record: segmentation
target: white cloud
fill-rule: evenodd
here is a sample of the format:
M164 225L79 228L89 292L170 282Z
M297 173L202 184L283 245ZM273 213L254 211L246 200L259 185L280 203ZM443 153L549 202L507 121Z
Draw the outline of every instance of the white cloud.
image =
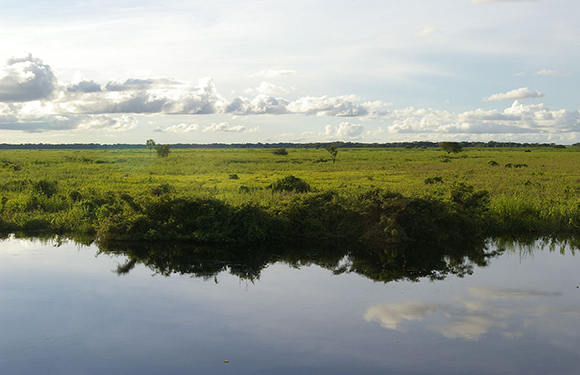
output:
M395 330L399 329L402 322L405 321L422 321L426 316L434 313L441 308L438 305L434 304L419 302L408 302L406 303L397 303L385 304L371 307L366 311L364 318L367 322L378 321L383 328Z
M132 116L124 115L117 118L107 115L55 115L33 116L24 116L18 117L0 114L0 129L15 130L32 133L60 130L103 130L109 132L124 132L135 128L138 124L138 120Z
M156 132L177 133L183 133L199 131L204 132L235 132L254 133L259 131L259 127L256 127L248 129L247 127L240 125L235 126L231 126L226 122L222 122L220 123L213 123L207 126L202 126L198 124L188 124L182 123L174 125L167 127L159 127L155 129Z
M539 75L558 76L570 76L570 74L564 71L551 70L547 69L543 69L535 73L535 75Z
M580 111L551 110L542 104L532 105L524 105L515 100L512 106L502 111L478 109L457 114L452 112L424 108L416 109L412 107L392 111L386 118L392 119L392 124L386 128L389 133L443 134L503 134L540 133L549 134L576 131L580 130Z
M432 26L425 26L422 30L414 34L415 36L420 37L428 37L442 32L440 29Z
M21 102L48 99L53 95L57 84L57 80L50 66L44 64L42 60L33 57L30 55L20 58L12 58L7 61L7 65L0 72L0 102Z
M200 129L200 125L196 124L189 124L181 123L179 124L174 125L164 128L159 127L154 131L163 132L185 133L190 132L197 131Z
M425 321L426 328L449 338L471 340L477 340L493 329L497 329L503 337L520 337L523 333L520 326L517 331L509 324L514 316L530 319L536 319L542 315L558 313L560 314L577 313L576 309L538 305L531 308L528 301L518 302L517 300L536 298L560 297L562 293L531 290L520 290L503 288L481 287L471 287L468 292L471 297L467 299L457 298L452 303L438 304L423 302L388 303L369 307L363 317L368 322L378 322L383 328L402 331L405 327L405 322L420 322ZM510 299L509 308L505 308L506 304L497 300ZM436 314L440 319L427 319ZM440 317L444 317L442 323Z
M255 73L250 75L250 77L257 77L274 78L282 76L288 76L295 75L297 71L286 69L277 70L271 69L267 69L269 70L261 70Z
M264 81L259 86L253 89L249 89L245 90L245 93L250 94L256 93L261 94L281 94L286 93L289 91L287 89L281 86L277 86L271 83Z
M347 138L352 138L359 137L362 133L364 129L364 126L359 124L351 124L347 122L341 122L337 128L328 124L325 128L325 135L340 138L342 139Z
M371 102L356 103L361 99L353 95L345 95L347 96L329 97L331 96L314 97L308 96L300 98L288 104L287 108L289 113L323 116L350 117L378 116L386 114L389 111L385 108L392 104L379 101Z
M278 114L278 115L287 113L287 106L290 102L284 99L262 94L257 96L253 99L239 97L230 102L225 109L225 113L230 113L235 115Z
M544 94L537 90L532 90L527 87L523 87L518 89L512 90L506 93L501 93L495 94L483 99L487 101L508 100L517 100L533 98L539 98L544 97Z

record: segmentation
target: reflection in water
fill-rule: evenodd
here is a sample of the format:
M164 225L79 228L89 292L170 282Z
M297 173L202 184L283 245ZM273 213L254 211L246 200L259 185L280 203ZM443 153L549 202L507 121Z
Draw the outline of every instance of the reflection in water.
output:
M433 332L437 332L447 338L456 339L477 340L493 328L498 329L503 338L514 338L521 337L529 326L534 324L535 320L547 314L554 314L556 319L564 314L580 314L580 307L554 307L552 303L554 298L560 297L563 293L550 291L513 289L489 287L470 287L468 291L468 297L453 297L453 302L445 304L439 303L417 302L389 303L377 305L368 308L363 318L369 322L377 322L385 329L405 331L407 322L421 322L432 316L434 321L440 321L443 316L444 323L427 323L425 328Z
M101 244L96 257L94 247L83 249L63 239L47 241L45 245L11 239L0 248L0 332L0 368L7 374L137 373L142 375L195 373L214 374L391 374L559 374L576 375L580 366L580 346L578 260L566 251L566 256L540 250L521 252L521 246L496 245L492 242L456 248L331 246L314 248L216 248L161 244ZM260 281L246 289L239 279ZM150 271L172 277L152 279ZM219 273L219 286L212 282Z
M460 248L444 248L413 246L381 248L372 248L358 244L347 246L336 245L309 249L282 247L222 247L218 248L190 246L185 244L125 243L100 243L99 254L115 254L127 256L126 262L118 266L116 272L120 275L129 273L137 264L142 264L161 275L185 274L206 279L215 278L220 272L228 272L242 279L251 280L258 280L262 270L269 265L279 262L283 262L295 267L315 265L330 270L335 274L357 273L375 281L385 282L405 280L418 282L420 278L440 280L451 274L461 277L472 273L474 266L485 267L490 259L502 253L495 250L489 250L488 243L467 244Z

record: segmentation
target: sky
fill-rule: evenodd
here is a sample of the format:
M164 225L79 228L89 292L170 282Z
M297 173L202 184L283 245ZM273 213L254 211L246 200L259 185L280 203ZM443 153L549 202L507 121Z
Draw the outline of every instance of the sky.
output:
M0 0L0 143L144 143L148 138L160 143L254 143L351 141L355 142L444 141L508 141L570 144L580 142L580 22L580 3L576 0L302 0L291 1L217 0L208 1L100 0L68 1Z

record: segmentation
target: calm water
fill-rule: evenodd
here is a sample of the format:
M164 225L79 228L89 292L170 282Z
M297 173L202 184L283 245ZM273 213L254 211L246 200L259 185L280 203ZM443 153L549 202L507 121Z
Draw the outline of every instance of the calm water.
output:
M570 249L551 251L538 245L494 253L495 245L489 245L484 257L442 254L435 260L427 255L427 265L421 265L419 253L400 254L396 261L383 254L348 256L338 254L288 260L296 255L283 255L284 262L275 262L258 255L256 262L223 260L202 251L193 257L180 250L157 253L150 249L136 249L126 252L102 252L97 247L13 239L0 242L0 374L415 374L580 374L580 262ZM376 282L370 278L396 281Z

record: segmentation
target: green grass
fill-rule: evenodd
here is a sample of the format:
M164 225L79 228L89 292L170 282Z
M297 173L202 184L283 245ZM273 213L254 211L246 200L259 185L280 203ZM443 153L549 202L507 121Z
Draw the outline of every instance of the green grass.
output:
M451 204L451 191L461 184L488 191L491 199L486 214L486 231L490 233L525 232L543 234L580 230L580 149L571 147L564 149L537 148L525 153L523 149L466 149L461 154L449 155L438 149L339 149L336 164L325 149L288 149L288 155L274 155L271 149L172 150L168 158L149 158L149 150L57 150L6 150L0 151L0 224L5 230L44 230L61 233L85 232L98 233L109 215L140 215L139 210L161 199L216 200L233 209L254 205L270 213L283 210L300 196L314 195L332 191L339 197L334 199L349 210L355 210L361 195L374 189L396 192L413 199L435 200ZM295 176L309 184L313 192L304 194L267 188L286 176ZM492 160L499 166L490 166Z

